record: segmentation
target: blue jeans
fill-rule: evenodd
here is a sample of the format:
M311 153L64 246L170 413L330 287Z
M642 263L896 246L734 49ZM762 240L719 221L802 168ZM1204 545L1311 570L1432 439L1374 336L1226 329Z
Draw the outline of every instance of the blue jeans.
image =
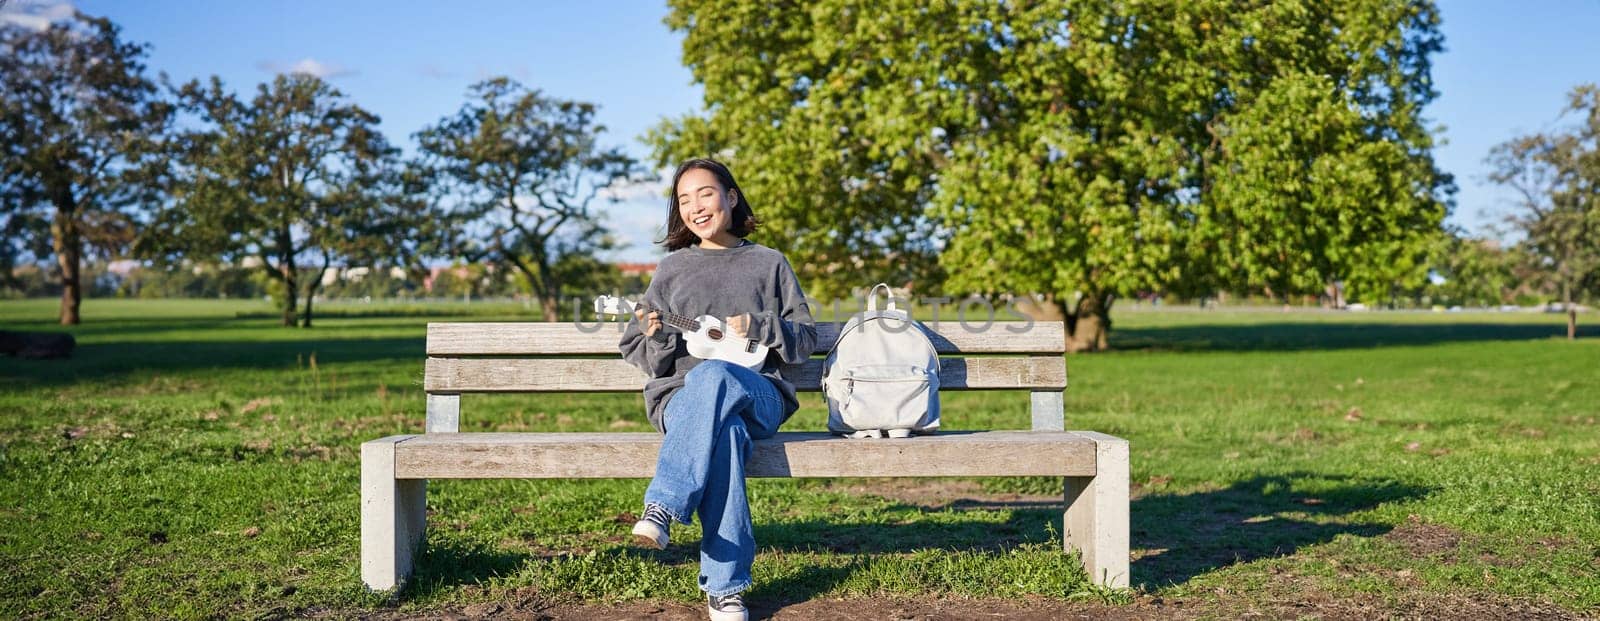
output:
M690 512L698 512L702 527L699 587L710 595L721 596L741 592L750 586L750 571L756 551L744 477L752 440L773 437L784 418L781 395L768 379L742 366L718 360L704 360L687 373L684 386L674 393L664 409L665 436L658 458L656 473L645 494L645 503L661 505L675 520L688 525Z

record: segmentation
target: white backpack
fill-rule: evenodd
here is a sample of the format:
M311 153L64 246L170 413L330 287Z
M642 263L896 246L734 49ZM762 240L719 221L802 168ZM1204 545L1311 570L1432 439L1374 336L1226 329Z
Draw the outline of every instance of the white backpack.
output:
M911 318L909 312L898 309L891 296L884 311L877 309L877 291L881 288L888 294L888 284L879 284L869 293L867 311L851 318L842 330L824 362L823 391L829 410L828 428L831 432L854 438L906 437L914 433L933 433L939 426L939 362L936 351L922 325Z

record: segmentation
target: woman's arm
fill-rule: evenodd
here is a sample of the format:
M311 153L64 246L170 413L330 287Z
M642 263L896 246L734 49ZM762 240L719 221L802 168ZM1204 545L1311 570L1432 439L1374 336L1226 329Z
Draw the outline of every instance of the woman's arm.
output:
M678 348L679 334L660 328L651 336L644 335L639 319L635 318L630 320L625 329L619 345L623 358L653 378L664 377L672 374L674 370L673 362ZM653 280L644 297L644 305L648 308L660 308L660 299Z
M810 357L815 348L817 336L814 321L793 269L785 258L779 269L777 276L778 310L767 310L756 313L751 313L747 336L777 352L784 363L791 364L802 362Z

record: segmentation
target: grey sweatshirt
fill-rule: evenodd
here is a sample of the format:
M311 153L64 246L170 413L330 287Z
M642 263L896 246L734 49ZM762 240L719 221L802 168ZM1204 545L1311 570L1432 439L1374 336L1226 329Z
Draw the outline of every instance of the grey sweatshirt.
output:
M660 261L643 299L644 305L691 317L709 315L720 318L750 313L747 336L772 349L759 373L771 381L783 397L785 421L799 408L794 386L777 372L781 364L802 362L810 357L817 339L814 321L792 268L781 252L752 242L742 246L719 250L690 246L673 252ZM664 431L664 409L671 396L684 385L685 374L701 361L688 354L682 334L675 328L665 325L651 337L645 337L636 318L627 325L619 345L623 357L650 377L643 391L648 418L657 431Z

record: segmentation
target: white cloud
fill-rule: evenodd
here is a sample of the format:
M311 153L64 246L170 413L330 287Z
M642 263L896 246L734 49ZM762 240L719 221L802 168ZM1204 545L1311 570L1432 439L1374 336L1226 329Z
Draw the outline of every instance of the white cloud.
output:
M355 71L338 64L325 62L306 57L291 65L286 66L278 61L264 60L257 63L257 68L268 73L279 74L285 73L292 74L297 73L306 74L325 79L354 75Z
M76 10L72 3L64 0L15 0L8 2L0 1L0 25L15 24L29 30L38 31L46 30L51 23L71 18Z

